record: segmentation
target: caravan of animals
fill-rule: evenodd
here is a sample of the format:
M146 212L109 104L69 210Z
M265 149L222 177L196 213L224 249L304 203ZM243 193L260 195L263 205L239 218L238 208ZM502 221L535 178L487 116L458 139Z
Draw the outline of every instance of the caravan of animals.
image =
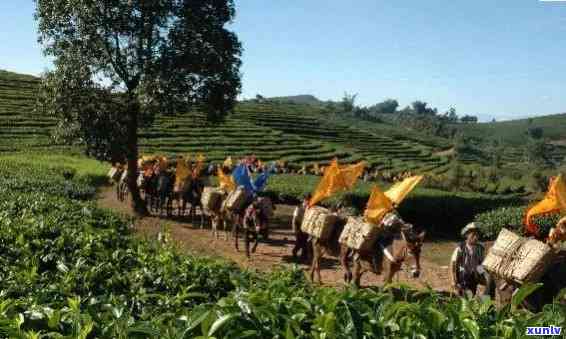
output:
M301 260L310 262L310 280L321 283L320 264L325 254L337 257L344 272L343 281L358 286L363 272L369 271L375 274L385 274L384 282L390 283L402 266L412 264L410 273L413 278L419 278L421 249L426 235L426 228L405 222L396 209L425 176L419 175L405 177L384 192L375 184L362 216L355 215L341 202L329 209L316 205L338 192L353 189L359 177L368 172L365 162L340 166L335 158L328 167L315 165L311 170L322 176L313 194L306 194L293 213L293 219L289 220L294 234L293 258L297 259L297 252L302 252ZM138 186L144 194L148 209L159 216L182 217L188 212L189 221L201 228L210 226L213 238L233 239L235 251L239 251L239 233L243 232L246 258L257 249L260 239L269 240L269 222L275 207L270 198L262 195L270 176L289 171L285 162L262 163L256 156L248 156L234 163L231 157L219 164L210 163L205 169L205 158L201 153L195 162L180 156L172 161L162 156L145 156L139 159ZM566 240L566 218L562 218L545 238L541 239L534 218L538 215L555 211L566 198L566 183L561 175L552 179L547 197L526 212L526 232L544 241L525 239L504 228L488 255L480 254L477 271L457 272L466 268L458 255L466 252L463 248L457 248L451 262L451 283L458 295L476 294L478 285L484 285L484 294L495 297L495 276L504 280L499 290L539 280L554 262L559 262L564 255L557 255L560 242ZM108 175L115 184L117 199L123 202L127 196L127 172L123 164L114 164ZM483 248L478 242L479 228L477 223L470 223L460 232L466 244ZM211 186L210 175L217 175L219 187ZM304 166L296 175L307 174ZM383 273L384 262L388 269ZM409 256L413 262L407 262Z

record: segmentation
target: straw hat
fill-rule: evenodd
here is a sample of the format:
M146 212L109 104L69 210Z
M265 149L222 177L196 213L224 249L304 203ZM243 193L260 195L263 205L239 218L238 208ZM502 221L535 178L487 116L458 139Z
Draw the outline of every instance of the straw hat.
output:
M479 232L480 224L476 222L472 222L465 226L461 231L461 236L464 237L466 236L468 232L473 231Z
M562 217L564 218L561 218L558 222L556 226L558 227L556 228L560 228L566 230L566 217Z

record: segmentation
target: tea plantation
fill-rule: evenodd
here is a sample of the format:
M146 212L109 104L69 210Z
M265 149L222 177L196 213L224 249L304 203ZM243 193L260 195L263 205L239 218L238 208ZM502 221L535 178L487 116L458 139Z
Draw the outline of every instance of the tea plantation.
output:
M376 124L364 129L349 122L330 119L318 108L307 105L296 105L280 103L256 103L244 102L237 105L234 115L230 115L223 124L208 125L201 114L197 112L175 116L158 116L154 125L140 132L140 147L142 153L180 154L204 152L211 161L220 161L229 156L237 157L254 153L263 161L284 160L299 165L318 163L325 164L335 157L344 163L365 160L377 169L389 169L395 171L412 171L442 173L448 169L449 159L432 154L439 149L449 147L445 144L426 143L426 139L411 137ZM34 107L38 78L30 76L0 71L0 116L2 120L0 127L0 151L59 149L64 147L50 143L49 135L56 122L53 118L34 114Z
M25 156L0 156L0 337L13 338L365 338L518 338L523 336L526 326L563 324L566 320L566 306L557 303L548 305L538 315L516 307L532 287L527 287L515 295L511 304L498 311L491 301L452 298L429 291L415 291L402 286L356 290L352 288L342 290L310 286L300 270L279 270L267 275L243 271L228 263L182 254L168 241L167 232L163 232L160 241L140 240L132 234L131 221L122 219L109 211L97 208L91 200L107 169L99 163L81 158L30 154Z

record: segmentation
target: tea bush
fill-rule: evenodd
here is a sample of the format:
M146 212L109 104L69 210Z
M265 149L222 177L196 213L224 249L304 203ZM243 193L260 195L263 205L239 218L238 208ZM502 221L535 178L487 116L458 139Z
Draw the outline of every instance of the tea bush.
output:
M364 338L482 338L487 337L518 338L524 334L526 326L563 324L566 319L566 307L557 303L548 306L539 315L515 308L530 288L523 290L515 296L513 304L498 311L491 301L453 298L430 291L416 291L402 286L359 290L315 287L306 282L302 271L296 268L277 270L270 274L251 273L221 261L181 254L169 240L166 231L155 241L137 239L131 232L131 220L125 220L109 211L100 209L87 199L93 195L71 195L64 189L65 185L76 185L92 192L94 188L87 183L96 182L105 169L101 164L91 163L87 166L40 166L22 161L17 165L0 157L1 178L0 216L0 337L13 338ZM74 178L61 180L61 172L75 168ZM44 184L45 192L25 184Z
M524 224L525 214L527 210L528 206L517 206L515 207L505 207L482 213L476 216L475 220L481 223L481 227L482 235L488 239L495 239L503 227L517 232L522 235L525 235L525 229ZM554 227L560 218L560 214L552 214L534 218L534 222L538 225L541 236L546 237L551 227Z

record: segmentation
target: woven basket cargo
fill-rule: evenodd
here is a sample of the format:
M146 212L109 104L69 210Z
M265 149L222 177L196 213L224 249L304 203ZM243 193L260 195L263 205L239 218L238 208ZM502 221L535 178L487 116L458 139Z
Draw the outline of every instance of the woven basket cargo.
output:
M201 202L204 209L208 211L219 211L221 206L223 193L220 189L212 187L205 187L202 194L201 198Z
M306 210L304 216L303 221L301 225L301 229L303 232L313 236L323 241L328 240L332 233L333 229L335 225L338 220L338 216L330 213L327 209L319 207L311 207Z
M348 217L347 222L339 238L339 242L353 249L358 250L367 251L371 250L374 245L377 238L382 230L382 226L369 223L364 221L363 217Z
M497 239L484 260L483 265L486 270L498 277L507 280L512 280L519 283L534 282L539 280L552 262L555 253L549 246L542 242L537 240L524 238L506 229L502 229Z
M229 193L225 201L225 208L231 211L240 211L244 209L247 202L248 202L249 196L248 194L242 186L240 186L235 190Z

